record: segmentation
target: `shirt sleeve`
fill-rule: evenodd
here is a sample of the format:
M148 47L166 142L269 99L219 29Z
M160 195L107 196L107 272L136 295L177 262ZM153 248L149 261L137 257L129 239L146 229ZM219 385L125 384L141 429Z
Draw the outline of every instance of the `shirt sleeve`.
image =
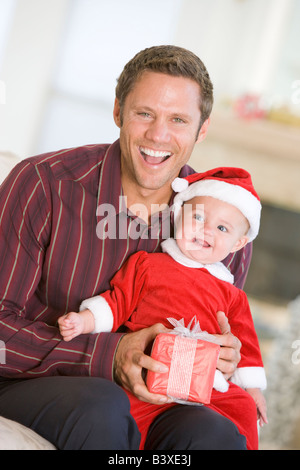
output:
M241 342L241 359L231 381L244 388L261 388L262 390L266 388L266 378L261 353L259 344L247 297L243 291L239 290L236 298L230 307L229 310L228 320L230 325L232 334L239 338Z
M243 289L245 284L250 265L251 262L253 246L251 242L246 245L240 250L229 255L226 258L223 262L224 264L229 270L234 277L234 285L240 289Z
M112 368L114 354L121 334L82 335L67 343L63 341L53 319L47 323L35 318L26 308L27 302L45 280L42 277L42 268L51 234L51 196L47 187L36 166L25 159L13 169L0 188L0 339L5 348L5 364L0 363L0 375L9 378L32 378L53 375L62 375L83 376L93 375L112 379Z

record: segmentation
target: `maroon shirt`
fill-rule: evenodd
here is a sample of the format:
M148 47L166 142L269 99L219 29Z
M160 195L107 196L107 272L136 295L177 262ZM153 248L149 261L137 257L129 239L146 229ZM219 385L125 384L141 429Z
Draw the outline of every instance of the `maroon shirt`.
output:
M160 251L160 242L169 236L169 210L161 211L153 218L151 227L142 223L127 210L122 195L119 140L111 145L91 145L42 155L24 160L16 166L0 188L0 339L5 343L6 363L0 365L0 377L29 378L53 375L94 376L112 379L113 358L121 333L103 333L91 335L82 335L69 342L63 342L57 327L57 318L71 310L78 311L81 301L107 290L112 277L130 255L140 250L151 252ZM251 256L251 245L246 245L245 249L229 256L225 263L235 277L237 287L243 287ZM181 178L194 171L186 165L180 173Z

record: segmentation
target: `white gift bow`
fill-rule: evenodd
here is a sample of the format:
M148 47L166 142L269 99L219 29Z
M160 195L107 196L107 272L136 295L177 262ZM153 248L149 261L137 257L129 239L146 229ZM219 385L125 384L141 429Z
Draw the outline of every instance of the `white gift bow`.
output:
M186 327L185 327L183 318L179 320L172 318L166 318L172 324L174 328L173 333L178 334L184 336L211 342L216 344L221 345L221 343L219 339L205 331L202 331L200 327L199 320L198 322L195 315ZM192 325L194 321L194 327Z

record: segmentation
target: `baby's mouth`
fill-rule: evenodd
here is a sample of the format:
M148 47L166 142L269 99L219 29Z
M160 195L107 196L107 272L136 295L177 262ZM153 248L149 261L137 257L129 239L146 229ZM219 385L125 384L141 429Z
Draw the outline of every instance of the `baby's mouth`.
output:
M192 242L200 248L200 247L203 248L210 248L211 246L208 242L201 238L194 237L192 241Z
M141 154L143 158L146 163L156 165L160 164L164 162L171 156L172 156L172 152L168 151L155 150L148 148L144 147L140 147L139 149Z

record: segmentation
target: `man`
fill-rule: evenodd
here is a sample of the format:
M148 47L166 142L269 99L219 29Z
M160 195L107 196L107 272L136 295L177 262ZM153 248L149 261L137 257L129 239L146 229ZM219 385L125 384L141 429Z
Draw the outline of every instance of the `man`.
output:
M151 252L159 250L172 199L171 183L176 176L185 176L194 171L186 165L195 144L202 141L206 136L213 99L212 85L203 63L192 52L173 46L158 46L141 51L125 67L118 81L113 115L120 132L120 139L112 145L93 145L47 154L22 161L12 172L1 188L1 231L0 308L1 338L6 344L6 363L0 370L0 414L32 428L60 449L138 449L140 438L124 392L116 383L130 390L141 399L153 403L165 403L169 398L148 392L143 379L143 368L162 372L165 366L151 359L145 352L157 334L165 329L161 324L129 334L117 333L82 335L68 343L62 341L56 322L62 314L78 309L80 302L108 288L110 279L130 255L139 250ZM244 448L245 442L231 422L203 407L197 408L178 405L160 416L151 426L145 448L154 449ZM226 318L220 313L219 318L223 347L217 367L229 378L239 361L240 342L230 334ZM251 253L244 251L241 255L227 260L239 286L243 285Z

